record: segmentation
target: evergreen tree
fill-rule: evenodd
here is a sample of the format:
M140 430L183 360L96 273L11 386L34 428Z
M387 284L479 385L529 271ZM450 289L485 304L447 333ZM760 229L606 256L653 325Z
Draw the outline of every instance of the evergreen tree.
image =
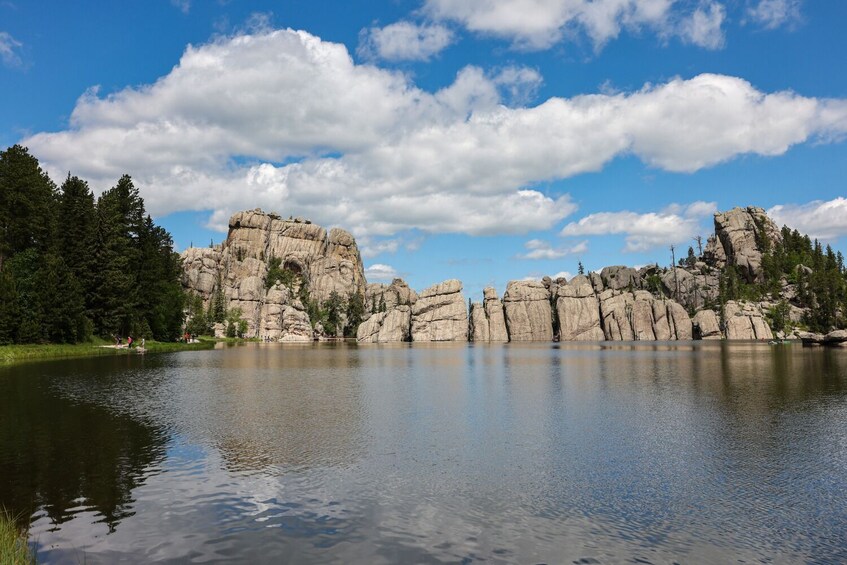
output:
M20 313L19 300L14 278L9 268L0 271L0 345L4 345L14 343L18 341L18 327L20 323Z
M16 254L34 248L42 253L47 251L53 242L55 226L55 205L56 190L54 184L39 166L37 159L29 154L27 149L19 145L15 145L0 153L0 271L6 259Z
M92 319L95 300L95 279L96 265L95 256L97 228L97 220L94 197L86 182L70 174L60 189L58 214L62 222L62 235L57 242L57 249L79 284L84 296L87 317Z
M360 293L355 293L350 296L347 303L346 322L344 333L345 337L355 337L357 330L363 319L365 311L364 297Z

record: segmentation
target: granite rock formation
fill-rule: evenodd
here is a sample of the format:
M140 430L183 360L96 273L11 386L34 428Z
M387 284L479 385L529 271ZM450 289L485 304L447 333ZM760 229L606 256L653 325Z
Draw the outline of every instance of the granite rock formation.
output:
M305 287L309 300L325 302L333 291L347 298L355 293L365 295L364 269L355 239L347 232L339 228L325 229L301 218L285 220L274 214L256 210L234 213L230 220L228 237L221 246L210 248L190 248L183 253L184 274L183 283L187 289L200 295L207 305L220 284L227 308L239 308L248 324L247 335L284 341L312 339L312 329L305 307L297 297L301 287ZM296 282L289 288L278 285L267 288L266 279L272 257L279 259L281 268L290 273Z
M510 341L552 341L553 337L552 310L550 300L550 292L541 281L512 281L508 283L503 300L506 326Z
M722 339L722 334L718 317L714 311L710 310L702 310L697 312L692 320L694 331L694 338L705 340L718 340Z
M467 303L462 293L462 283L454 278L431 287L421 292L411 309L411 340L427 342L456 341L467 341L469 324Z
M760 282L762 278L762 255L765 242L773 243L782 240L781 232L774 222L768 217L762 208L755 207L737 208L725 212L715 214L715 247L720 246L721 250L715 249L709 251L717 257L726 256L726 265L734 265L738 267L748 282Z
M568 283L558 285L556 307L561 341L601 341L605 338L601 324L600 317L599 301L588 277L579 274Z
M725 304L724 311L726 339L731 340L770 340L774 337L771 329L759 305L754 303L729 301Z

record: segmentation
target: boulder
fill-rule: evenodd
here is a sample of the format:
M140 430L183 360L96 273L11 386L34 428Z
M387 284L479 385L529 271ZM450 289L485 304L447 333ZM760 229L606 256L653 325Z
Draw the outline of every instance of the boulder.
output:
M422 341L426 342L441 341L468 341L468 310L462 291L462 283L454 279L440 283L421 292L411 310L411 341Z
M571 280L569 284L562 284L558 286L556 305L560 331L560 341L601 341L605 338L600 321L599 303L590 280L585 275L578 275Z
M718 318L715 312L711 310L701 310L696 313L692 321L694 326L694 335L696 339L711 340L718 340L722 339L722 335Z
M602 269L600 275L605 289L622 290L631 288L636 289L641 288L641 278L637 270L624 266L610 266Z
M505 319L510 341L553 341L552 313L549 292L541 281L512 281L508 283L503 300Z

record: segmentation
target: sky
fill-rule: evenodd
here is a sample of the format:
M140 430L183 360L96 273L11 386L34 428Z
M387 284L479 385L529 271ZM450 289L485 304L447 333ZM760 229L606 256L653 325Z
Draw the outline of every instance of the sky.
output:
M109 0L0 0L0 147L23 143L58 184L70 173L86 180L98 195L125 174L132 176L153 218L173 234L177 249L223 241L231 213L256 207L347 229L357 237L370 282L388 282L397 275L419 290L451 277L463 280L467 295L479 300L485 285L503 291L508 280L575 275L580 261L588 271L608 265L670 264L670 245L681 255L713 232L713 212L739 206L763 206L774 219L844 250L847 231L847 64L847 3L836 0L395 0L387 1Z

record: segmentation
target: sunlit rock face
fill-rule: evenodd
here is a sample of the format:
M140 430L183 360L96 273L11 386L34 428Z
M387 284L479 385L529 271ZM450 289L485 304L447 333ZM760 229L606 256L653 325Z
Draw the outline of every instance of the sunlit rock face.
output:
M356 332L357 341L365 343L386 343L411 341L411 318L412 306L418 299L417 293L409 287L403 279L397 278L389 285L377 283L368 284L365 295L365 319Z
M182 254L184 268L183 283L186 288L202 296L207 306L219 288L223 294L227 308L239 308L248 324L247 335L282 341L303 341L312 339L312 328L302 298L324 303L334 291L345 298L357 294L364 296L366 282L361 257L353 235L337 227L329 230L300 218L283 219L276 214L257 210L235 213L230 219L228 236L222 245L211 248L190 248ZM266 284L271 261L279 261L278 269L286 272L286 282L273 285Z
M541 281L512 281L508 284L503 300L505 319L510 341L552 341L553 337L552 310L550 302L550 291Z
M589 278L583 275L579 275L567 283L558 285L556 305L561 341L601 341L605 339L600 320L599 302Z
M725 212L715 214L715 238L713 246L709 251L715 256L716 265L723 261L728 265L737 265L748 282L762 282L762 256L765 246L773 244L782 240L780 230L761 208L751 206L746 208L737 207Z
M774 337L771 329L760 306L752 302L728 301L724 307L724 317L726 328L726 338L730 340L770 340Z
M411 309L411 341L425 342L468 341L468 309L462 290L462 283L454 278L431 287L421 292Z

